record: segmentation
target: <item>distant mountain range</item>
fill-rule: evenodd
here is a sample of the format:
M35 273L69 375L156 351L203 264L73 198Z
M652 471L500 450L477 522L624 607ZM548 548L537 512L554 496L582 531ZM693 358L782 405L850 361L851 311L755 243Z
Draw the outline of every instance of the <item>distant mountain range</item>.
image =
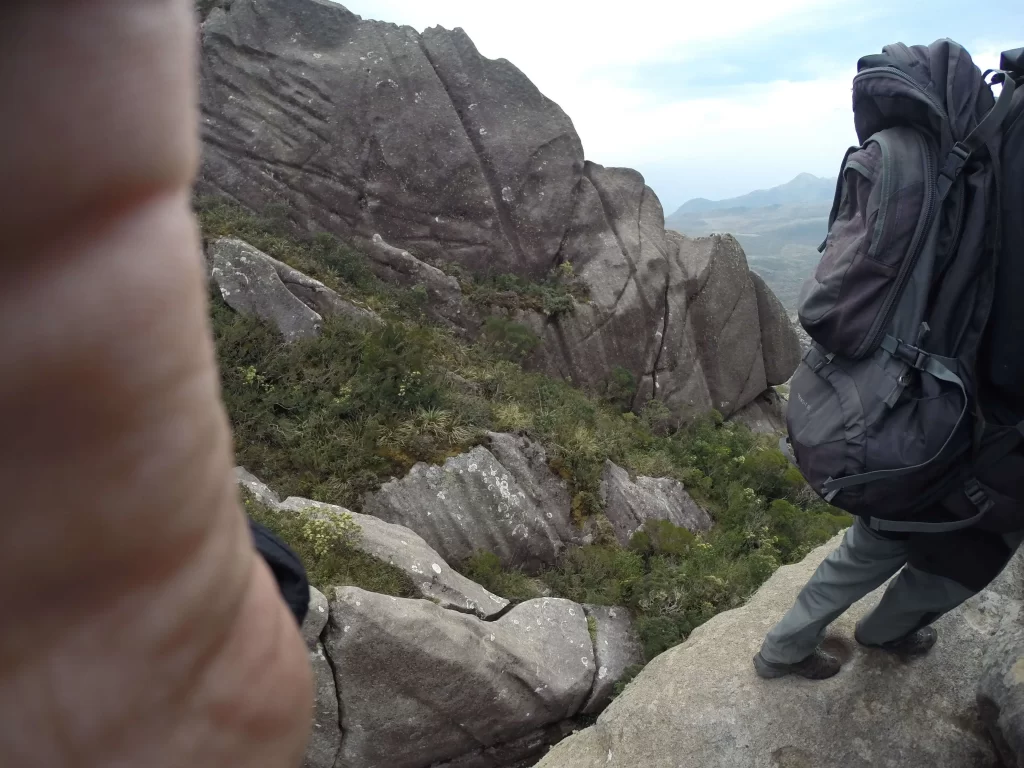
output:
M739 240L745 251L752 269L761 275L790 311L795 311L800 288L819 260L817 248L826 235L828 218L836 188L836 180L802 173L788 183L769 189L755 191L739 197L717 201L700 198L688 201L666 219L666 226L689 236L702 236L714 233L731 233Z
M682 215L737 208L758 208L777 205L817 203L832 203L836 187L836 179L818 177L808 173L801 173L788 183L768 189L758 190L738 197L715 201L702 198L691 199L682 205L669 219Z

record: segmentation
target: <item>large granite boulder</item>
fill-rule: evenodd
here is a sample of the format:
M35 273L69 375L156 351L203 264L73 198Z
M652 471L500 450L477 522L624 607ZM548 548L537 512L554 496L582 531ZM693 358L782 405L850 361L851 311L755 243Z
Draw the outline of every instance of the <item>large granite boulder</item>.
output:
M241 240L234 238L220 238L206 248L210 275L225 302L237 312L255 316L272 325L290 342L320 334L324 317L342 316L352 321L377 325L381 322L375 313L345 300L334 291L299 271L269 256Z
M256 490L265 489L259 498L266 506L283 514L292 514L304 512L326 516L349 516L360 530L351 542L351 546L403 571L424 597L443 607L472 614L485 619L496 616L506 609L509 603L453 570L443 558L413 531L369 515L352 512L341 507L292 496L280 503L273 505L273 493L257 480ZM236 468L236 474L239 484L253 492L255 478L242 468Z
M551 473L541 446L510 436L491 435L492 450L479 445L466 453L447 460L443 466L416 464L405 478L389 481L377 492L367 496L362 507L365 513L413 530L446 559L455 562L463 561L479 552L493 552L507 566L534 572L545 566L552 566L567 545L582 540L582 534L571 522L569 497L563 483Z
M429 29L420 35L411 28L362 19L338 4L316 0L237 0L211 11L202 26L201 87L203 154L199 190L228 196L256 210L284 202L295 225L306 231L326 230L364 245L379 276L426 287L430 300L427 310L444 322L471 332L480 322L459 297L456 282L435 267L449 263L477 275L509 273L537 279L559 265L571 265L590 293L590 300L555 318L527 312L515 320L531 327L543 341L531 365L598 390L623 369L636 381L635 408L656 396L683 422L713 406L729 416L766 388L756 296L742 252L732 238L708 241L708 269L695 272L688 267L690 240L665 230L662 206L639 172L585 162L581 144L568 116L509 61L484 59L462 30ZM772 328L769 337L785 348L785 331Z
M627 471L608 460L604 468L600 489L605 511L620 544L626 547L635 532L643 527L647 520L665 520L696 533L709 530L713 524L709 514L690 497L680 482L667 478L638 477L634 482Z
M241 240L225 237L207 247L211 278L216 284L225 303L237 312L254 316L274 326L288 342L318 336L322 327L322 317L291 293L284 284L269 257Z
M361 19L338 4L313 0L234 0L229 9L212 11L202 27L202 126L204 145L201 188L226 192L257 210L274 201L288 201L304 222L348 236L382 236L385 241L427 257L453 260L470 269L545 274L553 262L567 227L575 187L583 166L583 149L568 117L509 62L483 59L462 30L430 29L420 36L412 28Z
M541 599L523 603L495 622L483 622L420 600L403 600L349 588L337 588L331 604L331 621L325 645L335 671L344 735L339 763L344 768L423 768L504 745L538 733L577 714L588 699L596 674L594 652L583 607L567 600Z
M767 388L756 294L744 253L734 237L714 235L710 237L680 241L680 259L685 266L690 286L696 289L689 311L697 346L713 407L728 417Z
M579 185L573 218L561 251L589 289L589 302L576 307L575 312L552 320L534 317L531 326L544 342L534 363L542 369L596 390L604 387L617 367L630 372L637 386L633 404L638 406L655 396L669 404L682 421L708 409L710 401L687 312L688 300L685 273L677 256L678 244L665 233L663 209L654 192L645 185L643 177L633 169L607 168L588 162Z
M768 385L773 386L784 384L792 377L802 357L801 345L787 311L781 302L758 274L751 272L750 276L756 296L765 368L765 373Z
M841 673L826 681L810 681L794 677L765 682L754 674L751 661L768 629L782 616L822 559L838 544L838 538L809 554L803 562L779 569L745 606L719 615L695 631L686 642L654 659L592 726L556 746L540 764L540 768L705 768L712 765L733 768L980 768L1000 765L995 749L979 717L974 688L985 669L985 655L1004 634L1019 626L1024 592L1024 569L1020 555L990 588L936 623L941 640L928 656L905 662L882 651L864 649L853 641L854 623L879 600L879 591L862 600L832 626L825 644L845 662ZM1002 670L1012 675L1016 659Z

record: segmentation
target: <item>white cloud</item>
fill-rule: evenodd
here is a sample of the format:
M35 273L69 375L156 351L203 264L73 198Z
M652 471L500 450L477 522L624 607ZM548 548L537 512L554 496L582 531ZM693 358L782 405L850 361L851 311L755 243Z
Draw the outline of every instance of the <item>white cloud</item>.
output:
M850 91L856 61L832 62L822 31L833 26L838 15L856 13L861 20L880 13L852 0L731 0L727 3L689 0L616 0L521 0L512 4L466 0L340 0L361 16L410 25L419 30L435 25L464 28L484 56L509 59L572 117L589 159L602 164L632 166L643 172L670 211L690 196L726 197L785 182L802 170L826 176L835 173L845 148L855 141ZM808 79L753 84L734 81L736 60L748 42L770 40L779 32L808 40L798 52ZM980 66L996 66L1002 46L990 41L974 41ZM711 88L674 88L664 79L674 72L685 72ZM659 83L644 83L644 72L659 75Z
M778 82L723 88L719 94L701 98L664 102L644 93L596 83L580 90L566 106L584 140L588 157L603 164L628 165L644 171L663 165L704 177L679 179L673 187L694 194L727 196L786 181L802 170L824 175L834 173L845 148L855 141L851 108L852 70L804 82ZM677 204L671 189L661 185L667 208ZM593 102L605 104L604 110L594 110Z

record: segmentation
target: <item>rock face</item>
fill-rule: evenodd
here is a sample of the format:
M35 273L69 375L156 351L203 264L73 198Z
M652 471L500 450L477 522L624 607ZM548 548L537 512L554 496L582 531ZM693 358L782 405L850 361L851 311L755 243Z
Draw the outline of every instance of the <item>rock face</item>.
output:
M756 295L767 383L771 386L781 385L787 382L799 364L802 354L800 342L785 307L760 276L751 271L750 275Z
M787 430L785 411L788 403L774 389L768 389L733 415L730 420L744 424L754 432L761 434L784 434Z
M343 316L357 322L380 323L379 318L372 312L346 301L321 283L274 259L241 240L232 238L222 238L209 245L207 254L212 278L226 303L237 312L256 316L276 327L288 342L319 335L324 316Z
M329 606L327 598L316 589L310 588L309 610L302 629L314 675L315 691L313 728L302 768L334 768L341 744L338 697L333 671L325 654L322 638L329 616Z
M488 623L422 601L391 598L351 588L338 588L331 604L331 623L325 645L334 664L344 735L339 763L343 768L422 768L463 756L462 766L475 764L467 756L543 731L548 725L566 720L583 708L595 678L594 653L582 607L566 600L542 599L521 604L499 620Z
M582 535L571 523L569 497L564 484L551 473L542 447L509 435L491 435L492 451L480 445L467 453L450 459L441 467L424 464L415 465L404 479L389 481L377 492L366 497L363 507L365 513L413 530L448 561L462 561L481 551L494 552L506 566L535 571L546 565L553 565L568 543L581 540Z
M690 311L699 358L702 364L713 407L728 416L763 392L767 385L759 322L757 299L745 256L735 237L714 235L680 243L680 259L686 267L691 288L697 288Z
M485 619L495 616L508 607L508 601L493 594L449 567L448 563L419 536L403 526L390 524L373 516L351 512L341 507L291 496L280 504L268 504L267 500L274 497L263 494L263 503L284 514L311 510L324 516L348 514L359 527L360 531L352 546L405 572L424 597L437 602L440 606L474 614ZM235 470L241 484L249 488L254 478L241 467ZM261 487L273 493L257 480Z
M1018 768L1024 765L1024 625L1018 623L994 637L983 659L983 674L977 688L977 699L982 718L989 730L1006 768Z
M508 61L484 59L462 30L430 29L420 34L410 28L361 19L339 5L321 0L233 0L229 7L213 9L202 26L201 85L203 156L199 191L227 195L257 210L284 201L298 225L308 231L325 230L365 245L378 273L427 288L431 313L463 329L479 323L453 292L457 285L430 264L456 264L474 274L510 273L541 279L554 267L568 262L590 290L591 301L555 318L527 314L520 318L544 340L533 365L592 388L603 387L618 367L630 372L637 384L635 407L657 396L683 421L713 405L728 416L751 400L767 386L756 295L742 252L732 238L713 238L700 245L664 228L663 206L638 172L585 162L581 143L568 116ZM785 348L785 330L772 327L767 335ZM768 364L782 378L785 360Z
M665 520L696 533L709 530L713 524L709 514L693 500L678 481L666 478L639 477L633 482L626 470L609 461L605 465L601 485L601 493L607 517L612 524L617 539L621 545L627 546L633 534L642 527L647 520Z
M837 543L838 539L810 554L801 564L780 568L744 607L718 615L693 633L686 643L657 657L601 716L596 725L557 745L539 765L543 768L702 768L713 765L734 768L834 768L962 768L969 766L992 768L1000 763L978 715L974 686L983 673L985 652L1005 633L1019 626L1024 586L1024 568L1019 555L992 587L936 623L941 640L928 656L905 663L881 651L863 649L853 641L853 624L878 600L879 592L864 599L832 626L826 644L844 660L843 672L828 681L814 682L797 678L763 681L754 675L751 660L768 630L781 617L818 564Z
M282 515L306 512L322 516L349 514L362 530L353 545L404 570L421 589L425 600L398 599L350 587L334 588L331 601L311 587L308 614L302 628L315 678L314 725L302 768L527 768L549 747L577 728L577 715L598 713L610 700L616 683L630 667L641 661L639 644L626 609L583 605L562 599L542 598L509 608L508 603L453 571L424 541L407 529L334 506L293 497L278 503L276 494L243 468L236 468L237 483ZM521 469L547 464L542 452L514 435L491 435L495 450ZM540 479L524 486L531 499L557 498L565 489Z

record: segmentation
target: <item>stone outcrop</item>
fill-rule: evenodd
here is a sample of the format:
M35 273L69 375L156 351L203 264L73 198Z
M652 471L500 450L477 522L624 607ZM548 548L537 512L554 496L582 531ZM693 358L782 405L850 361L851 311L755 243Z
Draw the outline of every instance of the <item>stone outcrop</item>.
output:
M757 299L747 262L739 243L732 236L713 236L680 242L680 260L685 265L690 287L697 290L692 296L690 312L698 356L701 361L713 408L728 416L766 390L767 384L759 323Z
M370 257L371 269L380 279L408 287L422 287L427 294L426 310L432 317L457 330L472 329L478 321L475 313L464 299L458 281L441 270L420 260L407 251L388 244L376 233L366 245L365 250Z
M331 622L325 646L334 665L344 734L339 764L345 768L421 768L517 740L578 714L588 697L596 674L593 648L583 607L566 600L540 599L521 604L497 621L485 622L418 600L405 600L377 595L353 588L338 588L331 604Z
M276 260L241 240L233 238L222 238L211 243L206 250L210 275L225 302L237 312L255 316L275 327L288 342L315 336L320 333L324 317L343 316L354 322L380 324L379 318L371 311L348 302L323 284Z
M233 0L229 7L212 9L202 27L201 86L203 156L199 191L227 195L255 209L285 202L296 225L305 231L326 230L363 245L378 275L428 290L428 311L444 322L471 332L480 320L458 297L456 282L432 265L452 264L476 275L510 273L536 279L567 262L588 288L591 300L556 318L527 313L516 319L532 328L543 341L531 365L584 386L601 389L617 369L627 370L637 382L635 408L654 396L664 401L681 422L714 406L729 416L766 389L768 378L787 378L785 357L765 359L761 338L787 349L786 329L778 322L761 332L756 291L741 249L733 239L716 237L697 243L665 229L662 206L639 172L587 162L570 118L508 61L485 59L462 30L429 29L421 34L410 28L361 19L339 5L319 0Z
M709 530L713 524L709 514L690 497L680 482L667 478L638 477L634 482L627 471L608 460L604 468L601 484L601 494L606 514L621 545L628 546L631 536L649 520L665 520L696 533Z
M447 560L460 563L480 551L494 552L506 566L531 571L553 565L568 544L581 542L582 534L571 522L569 496L564 483L550 471L543 448L527 440L509 435L490 435L491 449L481 446L446 461L443 466L416 464L405 478L389 481L378 491L366 497L363 506L364 513L412 529Z
M370 515L355 513L338 506L292 497L274 505L272 492L257 480L257 490L264 489L257 497L267 506L283 514L306 512L328 516L349 515L359 528L358 534L352 541L352 546L403 571L424 597L443 607L474 614L485 619L498 615L508 607L508 601L493 594L451 568L443 557L414 532L399 525L391 524ZM236 468L238 482L252 492L254 478L242 468Z
M801 360L802 354L801 344L786 310L782 303L758 274L751 271L750 275L756 295L766 378L768 385L773 386L784 384L789 380Z
M1005 679L984 688L991 699L1010 702L999 690L1018 663L1017 648L1007 653L997 650L999 639L1019 627L1024 596L1024 562L1019 555L991 587L936 623L940 641L926 657L904 662L883 651L860 648L853 639L854 623L879 600L879 591L862 600L832 626L824 644L844 661L843 672L828 680L815 682L793 677L767 682L755 676L751 661L768 629L783 615L818 564L838 542L838 538L809 554L803 562L779 569L744 607L720 614L693 632L686 642L654 659L592 726L556 746L540 764L540 768L703 768L707 766L821 768L956 768L999 765L995 749L980 718L974 690L987 664Z

